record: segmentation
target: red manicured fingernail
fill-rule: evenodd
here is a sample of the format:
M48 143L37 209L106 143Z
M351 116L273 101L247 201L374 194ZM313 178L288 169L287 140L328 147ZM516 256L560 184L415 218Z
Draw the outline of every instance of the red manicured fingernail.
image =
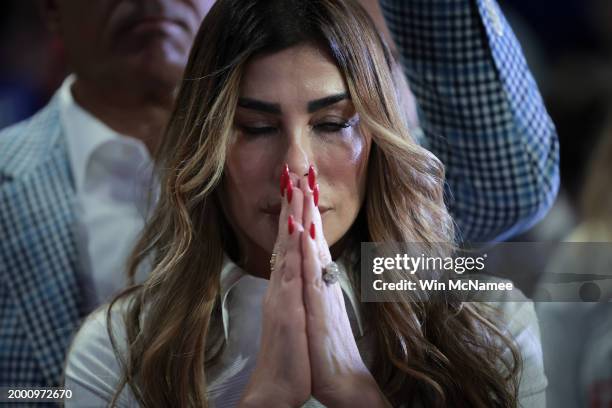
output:
M294 226L294 219L292 215L289 215L288 220L288 233L291 235L293 232L295 227Z
M315 227L314 223L311 222L310 231L310 235L313 240L315 239Z
M281 196L283 196L287 185L287 181L289 180L288 166L289 165L285 164L281 173L280 182L280 188Z
M308 183L311 190L314 190L315 184L315 171L313 166L311 165L310 164L308 175Z
M289 178L287 182L286 188L288 203L291 203L292 200L293 186L292 180Z
M314 187L313 192L313 196L314 204L317 208L318 207L319 199L319 187L317 183Z

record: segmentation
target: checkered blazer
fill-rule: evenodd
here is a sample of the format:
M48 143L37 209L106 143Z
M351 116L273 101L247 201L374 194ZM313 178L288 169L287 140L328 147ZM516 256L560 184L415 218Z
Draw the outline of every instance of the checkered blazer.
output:
M75 217L73 207L75 192L69 164L67 148L60 127L58 102L55 97L44 109L30 119L0 132L0 386L57 386L60 379L66 351L72 334L78 324L80 299L76 276L77 260L76 246L72 229Z
M383 6L402 53L407 75L419 102L422 124L429 145L447 166L450 207L465 237L482 241L507 236L527 227L540 217L553 200L558 184L558 151L556 135L515 39L500 14L492 21L485 1L476 3L456 0L420 0L403 2L384 1ZM83 313L77 278L78 259L74 233L75 217L73 206L75 194L65 138L61 130L57 97L31 119L0 132L0 385L51 385L59 383L66 349Z
M496 3L492 0L380 0L384 15L400 52L405 73L418 104L419 117L427 146L446 165L447 203L459 229L459 239L475 242L502 240L525 230L540 219L553 203L559 184L559 147L555 128L547 113L535 82L529 71L518 42Z

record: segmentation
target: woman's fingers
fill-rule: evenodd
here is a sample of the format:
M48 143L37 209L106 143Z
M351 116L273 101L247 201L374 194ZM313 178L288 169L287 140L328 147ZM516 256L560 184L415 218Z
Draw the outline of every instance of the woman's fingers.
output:
M316 187L316 175L314 178L312 169L309 175L302 178L301 183L304 187L303 219L305 232L302 237L302 269L304 285L303 296L307 314L309 321L318 327L325 326L324 319L332 318L329 308L338 309L333 312L343 312L342 293L340 285L336 284L329 286L322 279L323 268L332 261L328 245L324 237L322 219L318 208L315 204L314 189L311 187Z
M321 278L321 273L323 266L319 258L316 243L310 234L305 232L301 238L303 280L304 284L303 293L303 297L307 315L311 317L316 316L322 316L324 307L324 299L325 285Z
M304 269L304 279L305 283L315 283L316 280L321 281L321 267L325 266L332 260L328 245L325 239L323 230L322 218L316 203L315 191L319 189L316 180L316 176L313 168L311 167L309 174L301 179L300 184L304 192L303 211L303 224L306 234L310 238L314 245L312 256L318 260L319 268L314 268ZM307 249L303 243L303 250ZM302 239L306 242L306 236Z
M303 297L302 260L301 238L305 233L302 225L303 195L298 187L299 179L296 175L292 175L285 169L281 181L281 209L279 217L277 238L274 248L276 258L270 277L270 281L263 305L261 344L256 365L243 396L244 402L264 396L276 402L280 405L302 406L311 393L311 379L306 326L306 318Z
M303 204L303 193L297 186L299 181L295 175L291 175L288 183L284 198L287 204L287 218L279 220L279 230L283 230L284 240L286 242L285 259L285 270L283 273L283 280L287 281L292 279L301 277L301 250L300 237L304 229L302 224Z
M263 305L261 344L256 365L243 396L243 401L250 401L271 399L281 405L302 406L311 393L311 378L306 319L303 295L302 262L302 238L305 234L302 221L304 197L299 185L299 176L290 173L285 165L280 181L281 208L278 223L278 231L274 248L275 260L270 277L270 281Z
M301 264L300 259L296 260L296 254L288 254L289 249L300 254L300 246L295 244L296 237L289 232L298 232L297 236L302 235L298 233L303 229L301 221L303 209L303 193L296 187L299 183L299 179L295 174L289 173L288 169L285 165L280 179L281 209L278 222L278 228L277 237L273 251L275 258L270 277L270 284L273 289L282 279L286 280L301 275L301 268L295 269L295 263ZM292 260L293 264L287 269L288 258Z
M343 406L347 400L342 395L357 382L366 379L365 384L375 384L362 360L354 338L349 318L346 311L342 289L340 283L327 284L322 278L324 267L332 261L328 245L323 234L322 218L314 200L316 179L302 178L301 183L304 187L303 219L305 230L301 237L303 286L303 301L305 306L309 355L312 383L312 396L327 406ZM354 395L355 391L348 393Z

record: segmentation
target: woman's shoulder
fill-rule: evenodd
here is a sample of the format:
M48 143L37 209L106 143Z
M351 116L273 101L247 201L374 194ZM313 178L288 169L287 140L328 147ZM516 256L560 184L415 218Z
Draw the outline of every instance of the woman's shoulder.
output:
M493 296L489 296L486 302L477 303L477 307L495 312L491 315L498 321L499 329L507 335L511 337L521 350L523 354L526 352L530 355L541 359L542 355L541 348L540 331L538 319L535 310L533 301L526 296L520 289L514 287L509 291L499 291ZM496 277L495 282L511 282L504 279L497 279Z
M81 353L85 351L95 351L99 352L113 348L110 335L112 332L112 337L118 346L125 345L125 334L124 315L127 310L127 303L124 299L111 305L106 304L97 308L85 318L79 329L73 339L69 352L69 356L75 353ZM109 334L109 322L112 326Z
M121 300L113 304L112 308L108 305L101 306L87 317L76 334L69 350L64 371L65 387L72 390L73 399L65 401L67 406L79 406L81 402L89 404L93 401L102 404L109 404L122 378L122 361L125 357L127 341L124 320L124 316L128 304L126 300ZM119 406L131 406L133 399L126 387L127 394L123 392L119 402Z
M518 349L522 362L522 369L519 387L519 396L522 406L542 406L544 399L544 393L547 386L547 380L545 375L539 323L533 303L520 289L515 288L511 291L502 291L491 300L482 304L496 311L501 331L511 338ZM508 348L504 356L509 358L512 354Z
M536 328L539 336L539 329L533 301L526 296L520 289L512 286L512 290L500 290L488 297L488 301L484 302L488 307L497 311L505 325L505 329L514 335L518 334L517 331L522 331L527 327L532 327ZM511 283L511 281L504 279L497 278L490 281L498 283Z

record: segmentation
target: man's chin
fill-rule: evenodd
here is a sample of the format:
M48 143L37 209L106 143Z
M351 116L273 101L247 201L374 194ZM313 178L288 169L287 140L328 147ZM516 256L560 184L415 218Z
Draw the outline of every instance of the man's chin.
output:
M122 66L121 70L115 74L122 85L128 89L137 88L146 96L153 99L165 99L171 97L173 98L176 88L179 84L184 71L184 66L165 59L148 59L144 56L131 56Z

